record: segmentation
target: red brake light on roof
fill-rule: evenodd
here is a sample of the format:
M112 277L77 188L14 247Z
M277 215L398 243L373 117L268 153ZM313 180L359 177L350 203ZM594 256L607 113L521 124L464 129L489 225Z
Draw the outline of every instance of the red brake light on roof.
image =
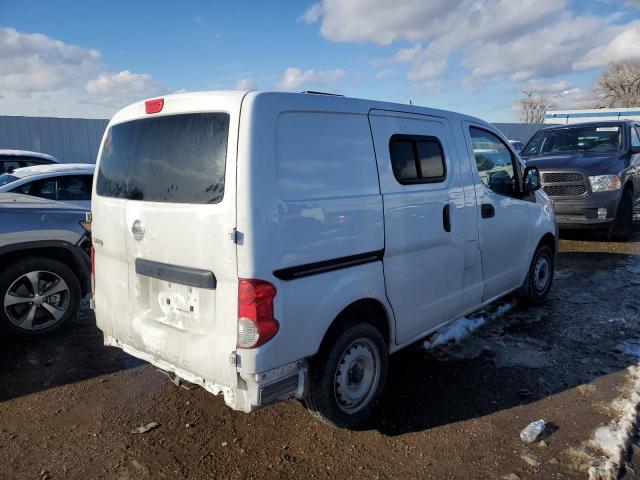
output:
M163 108L164 104L164 99L162 98L158 98L160 99L155 99L146 101L145 104L146 113L148 114L152 114L161 112Z

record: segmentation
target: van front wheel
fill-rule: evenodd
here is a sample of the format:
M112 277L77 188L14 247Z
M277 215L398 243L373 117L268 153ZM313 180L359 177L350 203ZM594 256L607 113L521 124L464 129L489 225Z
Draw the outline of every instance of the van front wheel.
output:
M362 422L371 412L384 386L386 378L388 358L386 344L381 334L373 325L366 323L350 323L330 338L327 338L317 355L310 362L308 387L305 398L306 407L317 417L324 422L340 428L351 428Z
M539 246L534 255L527 278L526 293L526 297L528 301L535 305L541 304L545 301L551 287L553 280L554 272L555 268L553 251L549 245L544 244Z

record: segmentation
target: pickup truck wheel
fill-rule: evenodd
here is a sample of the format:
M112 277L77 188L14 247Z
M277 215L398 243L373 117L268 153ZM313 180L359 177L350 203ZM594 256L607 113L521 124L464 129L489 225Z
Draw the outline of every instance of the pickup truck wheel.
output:
M0 329L13 336L34 337L46 335L60 329L71 320L76 313L81 295L80 284L74 272L61 262L44 257L35 257L17 261L9 265L0 275Z
M548 245L542 245L539 246L534 255L530 268L527 279L526 297L529 302L533 304L540 304L545 301L553 281L554 271L554 257L552 248Z
M614 222L609 228L607 232L607 239L615 241L626 241L630 239L633 229L633 195L631 189L627 188L622 194Z
M386 378L388 358L386 344L380 332L373 325L366 323L350 323L326 340L318 353L310 362L308 387L305 397L305 405L316 417L328 424L341 428L352 428L362 422L371 412L384 386Z

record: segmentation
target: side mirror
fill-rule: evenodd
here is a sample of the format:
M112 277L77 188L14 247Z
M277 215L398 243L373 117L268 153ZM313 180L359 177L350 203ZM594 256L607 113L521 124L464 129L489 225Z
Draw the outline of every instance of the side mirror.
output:
M540 175L538 168L534 166L529 166L525 168L523 175L523 193L528 194L533 192L541 188L541 184Z

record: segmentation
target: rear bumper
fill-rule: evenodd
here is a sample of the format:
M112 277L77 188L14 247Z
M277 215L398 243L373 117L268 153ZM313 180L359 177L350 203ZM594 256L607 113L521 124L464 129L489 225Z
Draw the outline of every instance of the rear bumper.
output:
M553 198L556 221L560 228L592 228L605 227L612 223L615 218L621 193L621 189L616 191L602 192L591 193L581 198ZM606 218L602 219L598 218L598 208L606 208L607 211Z
M104 336L104 345L117 347L137 358L141 359L190 383L198 385L215 395L222 393L226 404L233 409L249 413L266 405L295 398L303 399L307 373L307 365L305 360L294 362L262 373L248 374L239 371L237 385L233 386L221 385L211 380L197 376L174 365L156 358L152 354L141 351L110 336Z

